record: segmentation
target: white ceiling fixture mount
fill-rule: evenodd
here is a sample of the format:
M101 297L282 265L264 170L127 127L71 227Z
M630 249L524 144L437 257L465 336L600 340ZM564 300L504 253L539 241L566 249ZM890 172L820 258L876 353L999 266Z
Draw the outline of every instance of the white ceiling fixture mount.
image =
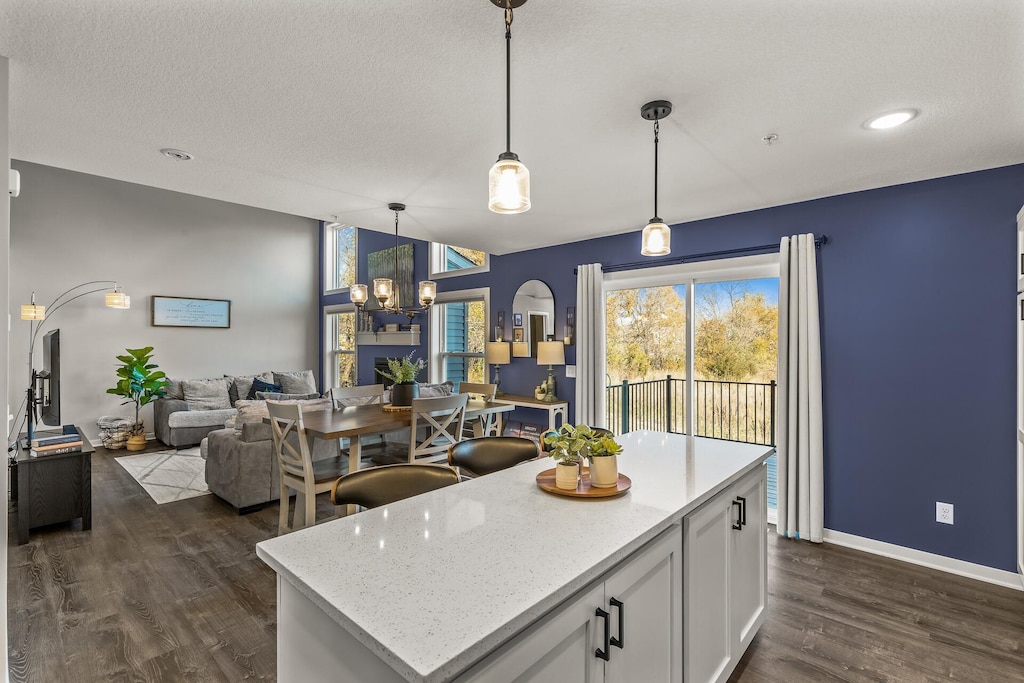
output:
M388 208L395 213L395 223L394 278L375 278L373 282L373 292L380 306L379 312L390 314L406 315L411 321L417 313L427 311L433 303L437 292L436 282L427 280L419 282L419 308L403 308L398 293L399 261L399 213L407 208L403 203L389 203ZM363 284L353 284L350 288L350 298L353 304L361 311L368 298L367 286Z
M643 230L641 254L645 256L663 256L671 253L671 230L658 215L658 156L659 134L659 121L669 115L672 110L672 104L664 99L645 103L641 109L641 117L654 123L654 215Z
M908 122L917 116L919 112L913 109L903 109L876 116L865 122L864 126L871 130L883 130L893 128L899 126Z
M182 150L170 148L164 148L159 151L166 157L179 161L190 161L195 157L191 154Z
M504 10L506 51L506 151L501 153L489 173L489 194L488 207L492 212L504 214L515 214L525 212L531 208L529 171L520 161L518 155L511 151L510 130L511 95L510 91L511 69L511 26L513 19L513 10L525 4L526 0L491 0L492 3Z

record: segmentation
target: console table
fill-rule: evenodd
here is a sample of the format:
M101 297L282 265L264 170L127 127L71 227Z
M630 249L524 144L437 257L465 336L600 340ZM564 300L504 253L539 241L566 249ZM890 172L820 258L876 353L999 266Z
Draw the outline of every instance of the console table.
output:
M89 442L85 440L81 452L32 457L29 450L19 450L17 458L17 512L18 544L28 543L30 528L82 518L82 530L91 530L92 513L91 498L91 455L95 450Z
M526 396L503 394L495 397L494 401L498 403L505 403L520 407L546 410L548 414L548 429L558 429L557 417L560 416L563 424L567 421L568 402L564 400L547 401ZM499 425L499 434L503 432L503 425Z

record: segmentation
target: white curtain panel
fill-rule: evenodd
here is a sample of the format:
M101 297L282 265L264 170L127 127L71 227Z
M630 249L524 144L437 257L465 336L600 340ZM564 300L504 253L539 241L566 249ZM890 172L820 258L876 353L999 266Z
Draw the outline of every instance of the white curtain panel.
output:
M782 238L780 248L778 359L779 394L777 427L778 501L777 532L781 535L821 543L823 533L823 452L821 362L815 244L813 233Z
M577 266L577 340L576 359L577 371L575 401L575 418L577 424L584 423L592 426L605 427L605 375L606 347L605 343L606 319L602 266L598 263Z

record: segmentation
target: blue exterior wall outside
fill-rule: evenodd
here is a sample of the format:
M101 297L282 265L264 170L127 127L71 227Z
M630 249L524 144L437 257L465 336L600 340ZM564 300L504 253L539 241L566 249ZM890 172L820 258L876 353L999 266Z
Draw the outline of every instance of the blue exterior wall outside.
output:
M1009 571L1015 570L1015 368L1016 214L1024 202L1024 164L838 196L673 226L673 257L776 243L782 236L808 232L827 234L832 241L818 252L824 398L825 522L826 528ZM499 310L505 310L506 338L511 338L511 301L519 285L529 279L543 280L555 297L556 337L563 337L567 306L575 305L576 265L599 262L607 266L639 261L640 216L635 231L620 235L492 257L489 272L437 280L440 291L490 286L492 328ZM533 359L515 359L501 370L502 387L507 393L528 394L547 374ZM934 522L935 500L956 505L956 525ZM557 368L558 396L572 400L575 382ZM426 245L416 245L417 280L427 274ZM360 230L360 272L365 272L364 235L381 235ZM408 347L370 347L382 354L408 353ZM360 378L373 356L360 351ZM540 422L536 412L519 411L518 419ZM566 363L575 363L575 346L566 348ZM383 243L367 247L368 252L394 244L382 235ZM503 219L513 231L516 216ZM645 265L656 266L662 259L648 259Z

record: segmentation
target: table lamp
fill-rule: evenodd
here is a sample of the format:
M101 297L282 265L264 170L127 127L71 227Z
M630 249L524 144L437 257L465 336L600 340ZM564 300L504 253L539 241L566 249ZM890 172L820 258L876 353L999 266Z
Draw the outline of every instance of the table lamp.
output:
M512 343L512 357L529 357L530 353L529 344L526 342L513 342Z
M555 384L553 374L553 365L565 365L564 343L561 341L543 341L538 343L538 350L537 361L538 365L548 365L547 391L544 400L548 402L554 402L559 400L555 394Z
M485 346L485 362L494 365L494 383L496 388L495 395L498 396L504 395L504 392L500 390L500 365L509 364L511 359L509 342L501 341L487 342Z

